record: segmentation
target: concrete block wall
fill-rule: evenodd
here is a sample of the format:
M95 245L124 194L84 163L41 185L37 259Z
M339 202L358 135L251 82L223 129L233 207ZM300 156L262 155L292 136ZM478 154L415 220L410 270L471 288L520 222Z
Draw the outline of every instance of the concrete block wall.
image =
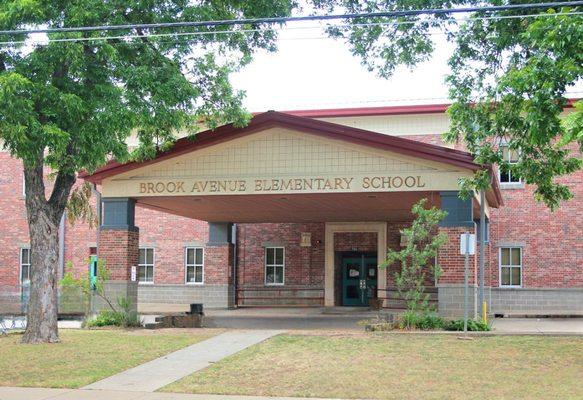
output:
M227 308L232 306L232 286L227 284L182 285L178 284L143 284L138 286L138 302L140 307L140 311L147 312L152 311L174 311L175 309L167 305L178 305L180 309L186 311L190 303L202 303L205 308Z
M491 314L536 314L549 315L553 314L562 315L570 314L579 315L583 315L583 288L579 289L529 288L512 289L496 288L492 288L491 293Z

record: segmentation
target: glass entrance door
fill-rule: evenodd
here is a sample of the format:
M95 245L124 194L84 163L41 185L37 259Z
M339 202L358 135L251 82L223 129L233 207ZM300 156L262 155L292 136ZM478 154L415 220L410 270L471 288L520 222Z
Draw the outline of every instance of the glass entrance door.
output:
M377 286L377 258L361 254L361 255L346 257L342 259L343 289L343 305L348 306L368 306L370 297L371 299Z

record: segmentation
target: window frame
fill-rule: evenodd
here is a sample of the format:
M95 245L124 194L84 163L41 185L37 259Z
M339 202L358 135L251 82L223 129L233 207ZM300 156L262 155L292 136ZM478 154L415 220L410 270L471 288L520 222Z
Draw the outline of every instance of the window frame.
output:
M512 181L512 171L508 170L509 181L501 181L502 174L502 170L500 164L498 167L498 182L502 185L506 187L521 187L525 184L519 175L518 181ZM502 152L502 157L504 161L511 165L516 164L520 161L513 161L515 162L510 161L511 157L511 150L508 143L503 143L499 146L503 153L503 148L506 148L508 152L508 160L504 159L504 156ZM518 159L520 158L520 151L516 150L518 154Z
M31 270L31 251L30 247L21 247L19 250L19 279L20 285L22 285L26 282L22 279L23 277L23 266L26 265L28 266L28 278L27 280L30 284ZM25 250L28 251L28 262L27 264L23 263L23 254Z
M499 271L499 288L523 288L523 269L524 265L523 258L523 248L519 246L501 246L498 251ZM520 274L520 285L515 285L511 284L507 285L503 284L502 279L502 268L510 268L510 281L512 284L512 268L519 268ZM505 265L502 264L502 249L510 249L509 260L512 264L512 256L511 252L515 250L519 250L520 254L520 265L515 265L511 264Z
M286 262L285 247L283 246L265 246L264 249L264 282L265 286L285 286L285 266ZM268 249L274 249L276 252L278 248L282 250L282 264L278 264L276 263L272 264L268 264L267 256L268 252ZM282 268L282 283L275 282L275 268ZM267 275L268 277L267 271L268 267L274 268L274 282L267 282Z
M205 285L205 248L202 246L186 246L184 254L184 267L185 265L184 274L184 281L186 285ZM188 270L189 266L195 268L194 275L196 280L196 267L201 265L202 271L202 282L190 282L186 279L188 279ZM188 250L195 250L194 259L194 264L188 264ZM202 263L197 265L196 260L196 249L200 249L202 253Z
M138 265L137 278L138 284L142 285L143 284L145 285L154 284L155 280L155 258L156 254L155 247L151 246L140 246L138 251L145 250L152 250L152 264L148 264L147 261L147 257L145 257L146 261L146 264L140 264L139 260L139 256L138 259ZM142 266L146 267L151 265L152 269L152 280L150 281L141 281L140 278L140 269Z

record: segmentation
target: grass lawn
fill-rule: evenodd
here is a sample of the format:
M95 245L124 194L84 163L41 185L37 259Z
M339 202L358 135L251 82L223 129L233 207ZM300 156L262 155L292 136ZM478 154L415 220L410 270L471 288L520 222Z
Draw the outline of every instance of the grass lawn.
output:
M171 392L352 398L405 399L583 399L583 338L553 337L502 336L477 338L472 341L462 341L448 335L393 335L380 333L339 336L281 335L252 347L221 361L206 369L167 386L162 390Z
M140 364L210 337L218 332L210 330L135 330L131 331L117 330L60 330L61 344L31 345L20 344L21 334L13 334L0 338L0 386L24 386L64 388L77 388Z

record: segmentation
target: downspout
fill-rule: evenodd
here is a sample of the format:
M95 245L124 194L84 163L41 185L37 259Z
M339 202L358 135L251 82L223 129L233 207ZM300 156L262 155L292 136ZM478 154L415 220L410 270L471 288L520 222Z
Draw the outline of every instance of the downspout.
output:
M233 308L237 308L237 253L238 243L237 228L237 224L233 222L232 229L232 233L231 238L232 236L233 250L233 272L232 276L233 282Z

